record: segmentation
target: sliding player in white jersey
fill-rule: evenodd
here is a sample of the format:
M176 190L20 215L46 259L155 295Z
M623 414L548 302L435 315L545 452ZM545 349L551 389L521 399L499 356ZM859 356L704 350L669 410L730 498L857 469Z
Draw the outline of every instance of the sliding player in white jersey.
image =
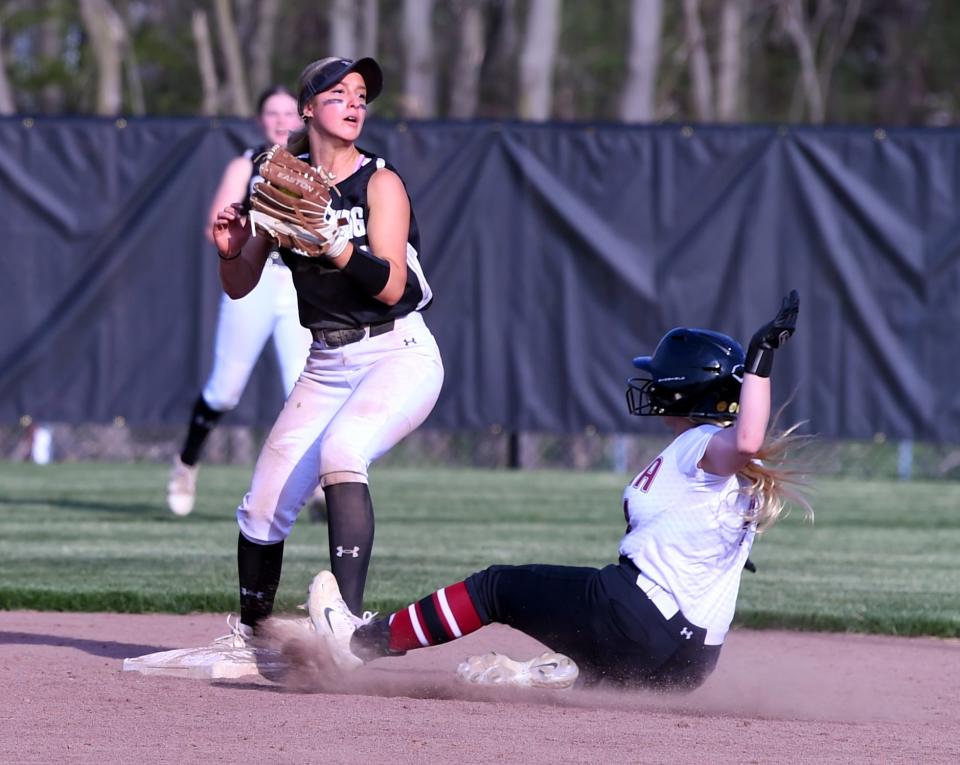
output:
M652 355L633 359L647 377L629 380L628 403L631 414L661 416L676 438L627 486L622 501L628 528L619 545L620 562L601 569L549 565L491 566L381 619L360 619L342 601L335 576L324 570L312 580L307 604L317 638L275 632L288 657L316 666L350 671L366 661L452 640L494 621L512 626L543 642L552 651L528 661L515 661L496 653L467 659L457 673L471 683L565 688L580 675L587 682L606 681L633 687L691 689L701 685L715 667L733 617L741 575L756 533L774 524L791 496L808 512L810 507L790 489L790 478L780 463L791 434L768 435L771 399L769 378L774 353L795 331L799 300L795 290L785 299L777 317L756 332L745 355L740 345L728 336L707 330L676 328L665 335Z

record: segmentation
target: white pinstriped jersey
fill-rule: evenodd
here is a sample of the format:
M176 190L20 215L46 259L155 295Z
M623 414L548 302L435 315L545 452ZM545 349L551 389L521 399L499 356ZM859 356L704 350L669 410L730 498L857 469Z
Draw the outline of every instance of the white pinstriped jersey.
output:
M744 563L749 554L755 534L755 525L743 522L751 500L739 492L739 479L735 476L719 476L708 473L698 467L711 437L721 429L713 425L700 425L682 433L627 486L624 493L624 511L629 526L620 544L620 554L629 557L645 575L672 594L685 617L694 624L707 629L707 644L721 644L733 617Z

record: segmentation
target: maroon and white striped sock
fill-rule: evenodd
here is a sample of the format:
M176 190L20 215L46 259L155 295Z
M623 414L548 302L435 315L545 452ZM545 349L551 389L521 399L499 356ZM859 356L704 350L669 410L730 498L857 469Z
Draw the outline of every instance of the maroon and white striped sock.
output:
M390 633L389 646L390 652L402 652L417 648L444 643L475 631L484 625L463 581L441 589L401 610L389 616Z

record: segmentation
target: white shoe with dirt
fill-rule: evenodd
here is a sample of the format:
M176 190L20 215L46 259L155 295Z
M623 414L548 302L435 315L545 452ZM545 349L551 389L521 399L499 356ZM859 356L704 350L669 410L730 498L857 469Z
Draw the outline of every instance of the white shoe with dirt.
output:
M571 688L579 676L579 670L576 664L565 655L553 652L546 652L528 661L516 661L495 651L487 654L469 657L459 665L456 672L458 679L473 685L507 687L563 689Z
M336 579L332 572L324 570L315 576L308 589L307 610L316 631L324 640L333 662L340 670L349 671L361 666L364 662L351 651L350 644L353 633L362 622L362 618L353 614L343 600Z

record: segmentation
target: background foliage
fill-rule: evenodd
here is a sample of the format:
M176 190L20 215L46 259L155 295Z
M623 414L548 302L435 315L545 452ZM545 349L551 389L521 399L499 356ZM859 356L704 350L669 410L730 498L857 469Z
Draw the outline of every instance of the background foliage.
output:
M631 45L631 17L652 25L659 8L654 102L649 121L705 119L691 80L696 53L687 32L695 18L703 28L703 51L715 89L721 72L722 18L729 7L737 9L737 108L728 116L714 114L712 119L742 122L812 122L941 125L954 123L960 104L957 43L960 39L960 5L953 0L594 0L585 3L567 0L273 0L3 0L0 11L0 113L105 113L98 101L98 83L104 76L85 6L99 19L112 13L122 28L118 106L106 113L195 114L204 107L198 48L191 26L199 13L207 22L217 82L216 113L241 115L226 59L225 25L233 28L246 67L245 82L248 103L256 96L256 84L277 81L292 84L304 64L329 53L379 56L390 84L376 110L383 117L450 117L452 92L478 78L478 101L469 116L510 118L523 115L518 106L523 100L520 62L525 53L538 53L550 99L548 112L537 117L570 120L620 120ZM558 16L558 36L550 50L533 51L525 33L537 9ZM805 41L826 84L823 115L814 114L804 80L800 45ZM414 81L412 47L424 38L432 43L428 86L436 90L436 106L424 111L420 80ZM461 35L467 12L476 12L483 28L468 78L454 73L465 42ZM404 19L419 3L430 24L416 40L405 30ZM270 12L275 14L263 63L253 53L265 47L263 33ZM336 23L347 21L348 37ZM800 24L790 27L791 12Z

